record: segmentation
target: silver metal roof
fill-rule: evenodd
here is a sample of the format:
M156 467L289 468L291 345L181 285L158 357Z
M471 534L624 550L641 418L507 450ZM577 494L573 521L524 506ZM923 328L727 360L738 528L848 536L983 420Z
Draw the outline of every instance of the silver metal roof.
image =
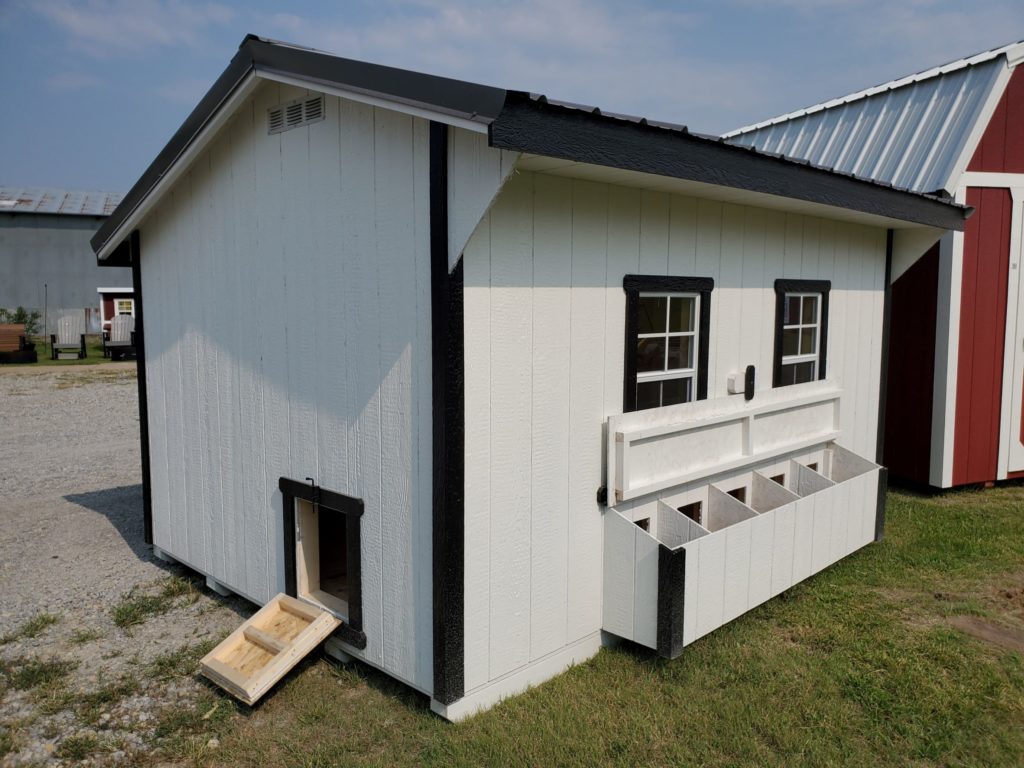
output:
M804 160L835 170L921 192L937 192L947 185L986 101L1009 62L1016 63L1024 53L1024 43L1015 43L772 119L733 131L724 136L733 143Z
M120 202L123 196L121 193L40 188L0 187L0 213L25 213L71 215L108 216Z

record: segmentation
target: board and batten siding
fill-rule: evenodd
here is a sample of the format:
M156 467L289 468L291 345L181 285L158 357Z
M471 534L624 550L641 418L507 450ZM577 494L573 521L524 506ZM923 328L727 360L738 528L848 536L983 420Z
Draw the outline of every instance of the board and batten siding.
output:
M625 316L624 274L712 277L708 398L727 397L727 376L755 364L759 390L772 386L776 278L831 279L827 374L844 389L840 414L843 445L864 457L875 455L880 365L886 230L537 172L513 172L464 249L466 377L465 689L468 696L550 662L560 651L598 638L602 624L603 510L595 498L603 479L603 427L608 416L622 411Z
M264 82L148 217L141 228L155 546L261 605L285 587L280 477L313 478L322 487L363 499L366 508L361 520L363 612L367 649L353 654L428 693L432 686L431 514L431 394L428 122L393 111L325 95L326 120L270 136L266 109L315 92Z

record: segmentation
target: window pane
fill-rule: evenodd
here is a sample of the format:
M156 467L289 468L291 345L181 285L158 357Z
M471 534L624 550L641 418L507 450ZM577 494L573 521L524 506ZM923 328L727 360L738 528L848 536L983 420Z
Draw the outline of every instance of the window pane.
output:
M799 343L800 329L787 329L783 331L783 355L787 356L799 354Z
M684 337L670 337L668 341L668 353L667 370L686 368L693 368L693 337L686 336Z
M665 362L665 338L661 337L637 339L637 372L660 371L664 370Z
M666 311L667 297L646 297L642 296L639 298L638 329L640 334L666 332Z
M810 382L814 380L815 366L815 362L805 362L786 367L792 367L793 383L797 384Z
M815 346L816 328L805 328L801 331L800 354L812 354L815 350Z
M802 314L802 323L807 324L815 324L817 321L817 306L818 298L815 296L803 297Z
M668 405L689 402L693 399L692 394L693 378L688 378L672 379L662 382L663 387L662 392L662 405Z
M799 323L800 313L800 296L787 296L784 305L784 325L796 324Z
M659 407L661 403L661 382L643 382L637 384L636 393L636 409L641 410Z
M669 331L674 332L689 332L694 330L694 313L696 301L693 297L672 297L670 303L669 326Z

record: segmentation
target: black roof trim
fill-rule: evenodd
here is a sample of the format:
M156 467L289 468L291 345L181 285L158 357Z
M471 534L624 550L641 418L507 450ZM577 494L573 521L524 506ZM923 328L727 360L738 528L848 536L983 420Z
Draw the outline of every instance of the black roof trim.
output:
M491 146L594 164L755 191L958 231L973 210L928 196L735 145L716 138L690 133L686 127L622 115L549 99L545 97L344 58L248 34L228 66L90 241L97 254L173 165L248 74L258 70L287 75L416 106L488 125Z
M580 162L753 191L947 229L961 230L973 209L947 202L934 196L899 189L873 181L727 143L719 139L689 132L685 126L657 123L638 118L608 115L591 108L560 103L530 93L509 91L504 109L490 127L491 146Z

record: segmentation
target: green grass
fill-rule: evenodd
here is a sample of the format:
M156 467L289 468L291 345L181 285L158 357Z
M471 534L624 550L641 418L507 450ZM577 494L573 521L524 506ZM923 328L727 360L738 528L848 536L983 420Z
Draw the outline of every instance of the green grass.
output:
M631 644L609 650L539 687L460 724L447 724L429 712L425 698L360 664L344 668L324 660L307 661L250 713L210 724L195 713L178 713L165 730L178 736L171 753L194 764L238 766L419 765L435 766L518 765L928 766L1024 764L1024 664L1021 653L1005 651L949 627L947 616L968 614L1024 631L1024 613L1004 597L1024 585L1024 487L1009 487L928 497L890 493L885 538L686 648L679 659L667 662ZM222 738L215 752L199 748L212 733Z
M101 745L98 738L95 735L89 734L66 737L61 743L55 752L56 757L71 760L83 760L93 754L100 749Z
M134 678L125 676L116 681L102 685L96 690L75 696L75 710L79 718L87 724L93 724L98 721L102 712L127 697L133 695L139 691L139 682Z
M213 640L208 640L195 644L186 644L173 651L158 656L151 661L147 667L147 672L150 677L160 681L164 681L195 674L198 669L199 660L209 652L218 643Z
M70 639L71 644L76 645L83 645L103 637L102 633L96 630L90 629L77 629L72 632Z
M14 750L15 744L13 737L7 730L2 730L0 733L0 758L2 758Z
M11 687L17 690L29 690L37 688L51 686L64 680L77 666L76 662L64 660L48 660L36 658L20 658L4 664L3 674L8 678Z
M45 629L59 621L59 617L55 615L47 613L41 613L28 620L12 633L0 637L0 645L4 645L20 639L34 638L40 635Z
M150 617L163 614L175 608L195 603L200 593L193 581L182 576L170 576L156 582L156 591L140 590L135 588L123 594L120 600L111 610L112 619L115 625L126 630L143 623Z
M45 366L75 366L105 364L115 361L103 357L103 346L101 336L97 334L86 334L86 355L85 359L59 360L52 360L50 351L49 336L33 338L38 359L38 363L17 364L15 365Z

